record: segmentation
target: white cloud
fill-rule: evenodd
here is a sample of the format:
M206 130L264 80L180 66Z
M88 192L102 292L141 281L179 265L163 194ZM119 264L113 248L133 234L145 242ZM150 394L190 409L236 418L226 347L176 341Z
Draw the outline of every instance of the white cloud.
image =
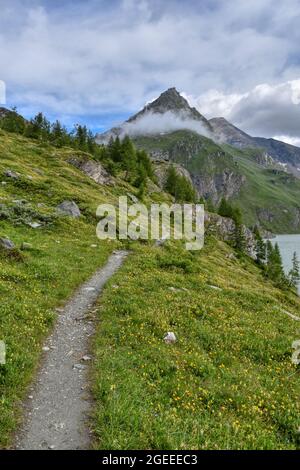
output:
M182 114L181 116L170 111L163 114L149 112L136 120L129 122L122 123L122 135L138 135L166 133L184 129L188 129L203 135L209 136L209 132L204 127L201 122L189 119L188 119Z
M284 141L298 145L300 137L300 79L283 82L275 85L271 85L267 83L259 84L249 91L239 94L227 94L219 92L215 90L210 90L197 98L189 97L189 101L195 104L199 111L210 117L223 116L234 124L252 135L270 137L281 136Z
M300 30L299 26L300 6L298 0L287 0L281 4L276 0L238 0L233 8L231 3L223 0L207 1L129 0L119 1L88 0L84 2L63 2L35 0L0 0L0 79L5 80L8 88L9 104L17 106L28 113L41 109L62 116L92 115L135 112L164 89L174 86L194 96L202 95L202 101L199 105L204 114L212 104L217 114L230 114L231 108L237 110L243 99L248 100L247 94L260 83L266 83L273 88L279 81L287 83L300 76L299 55ZM239 120L257 128L240 115ZM297 87L293 100L300 99ZM259 99L259 90L255 90L256 99ZM287 133L285 128L275 133ZM267 101L266 93L262 100Z
M295 137L291 137L286 135L277 135L279 136L274 136L274 139L279 140L283 142L287 143L291 145L300 147L300 136L299 138Z

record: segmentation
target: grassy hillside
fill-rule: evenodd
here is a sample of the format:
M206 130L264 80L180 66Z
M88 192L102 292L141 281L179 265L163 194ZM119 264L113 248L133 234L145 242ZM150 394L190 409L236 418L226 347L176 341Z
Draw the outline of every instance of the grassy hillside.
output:
M96 408L96 447L102 449L299 449L300 403L299 371L291 362L291 344L299 335L299 324L282 312L282 308L297 314L300 306L299 298L292 294L285 294L263 280L259 271L251 261L233 259L228 246L214 240L206 240L206 248L200 252L190 253L173 242L164 248L156 248L136 246L134 252L106 289L99 308L100 325L95 341L96 361L94 369ZM174 344L165 344L163 338L168 331L174 332L179 340Z
M132 244L132 253L122 270L107 286L99 312L100 324L95 340L94 389L96 400L95 428L98 439L96 446L103 448L216 448L294 448L298 445L299 385L297 372L290 362L291 342L299 337L297 323L273 307L284 308L295 313L299 310L299 300L293 293L283 293L265 282L260 272L251 261L232 259L229 246L208 239L205 251L189 253L180 246L171 244L159 249L145 244ZM13 251L0 250L0 339L5 341L7 348L7 365L0 365L0 447L7 447L20 419L19 406L41 358L43 340L51 330L57 310L80 284L104 263L118 242L100 242L95 235L97 205L103 202L117 203L117 197L136 190L118 177L111 186L98 185L67 162L70 156L79 153L67 148L59 150L49 145L0 131L0 237L10 238L17 246ZM64 200L74 200L83 214L79 219L58 216L56 206ZM177 344L168 346L161 340L167 331L174 331L178 337ZM154 192L150 195L154 201L167 200L166 194ZM19 174L17 178L6 176L7 169ZM25 250L20 249L23 242L29 244ZM33 222L41 224L38 228L31 228Z
M0 447L8 444L11 431L15 429L19 415L16 404L23 396L41 355L42 341L49 332L56 316L55 308L60 306L76 287L86 279L99 267L103 264L114 247L114 243L105 243L98 240L95 232L96 222L95 213L97 205L104 201L116 202L116 196L122 191L121 182L111 187L99 186L79 171L66 162L72 150L58 150L18 136L0 131L0 237L10 238L16 244L16 249L11 251L0 250L0 339L6 341L7 353L7 364L0 367ZM82 218L58 217L55 209L57 204L68 198L77 202L82 212ZM20 173L19 180L3 176L7 169ZM20 251L22 242L31 243L31 249ZM38 222L42 224L39 228L31 228L27 223Z
M262 153L260 149L253 149L239 150L228 145L219 146L209 139L189 131L178 131L169 134L139 137L135 139L136 144L155 156L159 155L181 164L190 171L196 185L210 197L220 199L224 193L223 176L225 172L235 175L227 185L231 199L242 208L245 224L254 225L258 220L263 227L276 233L300 233L300 180L277 169L267 168L261 164ZM204 181L205 185L199 184L197 180Z

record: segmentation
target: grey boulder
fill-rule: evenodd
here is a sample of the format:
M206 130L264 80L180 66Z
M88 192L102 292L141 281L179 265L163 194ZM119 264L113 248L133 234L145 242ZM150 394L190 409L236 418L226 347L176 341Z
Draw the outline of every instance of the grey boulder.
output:
M59 205L57 206L57 210L61 213L68 216L75 218L77 218L81 216L81 212L79 208L75 202L73 201L66 201L68 200L64 201Z
M3 249L9 250L13 249L15 247L14 243L10 240L5 238L0 238L0 247L5 248Z
M19 178L19 174L9 169L4 172L4 176L15 179L18 179Z

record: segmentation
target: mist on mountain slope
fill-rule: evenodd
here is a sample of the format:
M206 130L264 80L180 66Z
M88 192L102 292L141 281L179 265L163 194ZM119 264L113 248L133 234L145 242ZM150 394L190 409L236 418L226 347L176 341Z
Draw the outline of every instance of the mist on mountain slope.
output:
M190 130L207 137L212 138L212 134L207 130L201 122L193 119L187 118L184 113L168 111L164 113L157 113L150 111L133 121L128 121L122 124L120 128L120 138L126 135L133 136L152 134L163 134L173 132L179 130Z

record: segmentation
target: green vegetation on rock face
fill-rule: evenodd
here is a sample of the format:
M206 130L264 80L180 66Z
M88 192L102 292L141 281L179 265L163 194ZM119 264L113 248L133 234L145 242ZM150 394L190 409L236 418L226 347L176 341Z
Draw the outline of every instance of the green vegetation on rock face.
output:
M255 158L256 154L254 150L247 150L241 151L225 145L226 152L230 152L234 160L245 177L244 183L241 188L238 194L233 197L234 201L242 210L245 223L254 226L258 221L262 227L275 233L298 233L300 229L300 180L291 175L277 169L262 167Z
M136 245L133 253L105 290L99 309L100 324L94 341L96 358L94 370L96 408L96 447L103 449L299 449L299 398L300 388L298 371L291 361L291 344L299 335L298 323L285 314L284 309L298 316L300 304L299 298L291 292L282 292L263 279L261 270L251 261L237 259L231 249L223 243L206 239L206 247L200 252L188 252L178 243L169 243L159 248ZM178 342L166 345L163 339L168 331L175 333Z
M208 200L212 200L214 204L218 204L223 196L230 200L242 210L244 222L249 226L253 226L258 223L265 229L278 233L297 233L300 229L300 180L290 174L264 163L264 152L260 149L248 149L240 150L227 145L217 145L211 140L190 131L183 130L161 135L136 137L134 140L137 146L146 150L155 159L171 160L184 166L190 173L195 186L201 196Z

